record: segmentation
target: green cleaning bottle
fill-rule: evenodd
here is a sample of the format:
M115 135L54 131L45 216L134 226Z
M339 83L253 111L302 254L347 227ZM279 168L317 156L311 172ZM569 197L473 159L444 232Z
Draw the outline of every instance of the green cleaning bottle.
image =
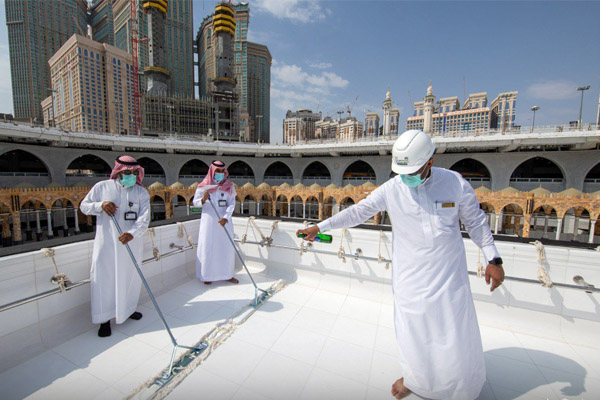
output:
M320 233L318 233L314 240L314 241L324 243L332 243L333 238L332 235ZM307 235L303 234L298 234L297 236L300 238L303 238Z

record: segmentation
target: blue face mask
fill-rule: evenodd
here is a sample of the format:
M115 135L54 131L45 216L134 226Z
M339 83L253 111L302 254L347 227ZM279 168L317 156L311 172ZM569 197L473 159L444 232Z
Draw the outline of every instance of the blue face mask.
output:
M225 176L225 174L223 173L215 173L214 176L215 181L218 183L219 183L224 180Z
M120 181L123 186L127 187L131 187L135 185L137 177L135 175L131 174L129 175L122 175L121 179Z
M416 187L422 184L426 179L427 178L421 178L421 174L418 174L414 175L400 175L402 182L409 187Z

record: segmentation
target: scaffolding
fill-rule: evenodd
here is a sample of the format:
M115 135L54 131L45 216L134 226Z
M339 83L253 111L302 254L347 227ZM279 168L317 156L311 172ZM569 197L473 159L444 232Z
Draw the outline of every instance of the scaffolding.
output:
M142 131L145 136L167 136L171 137L192 136L196 138L207 138L209 134L209 130L213 127L213 122L212 113L213 105L211 101L207 99L195 99L187 98L144 95L142 99Z

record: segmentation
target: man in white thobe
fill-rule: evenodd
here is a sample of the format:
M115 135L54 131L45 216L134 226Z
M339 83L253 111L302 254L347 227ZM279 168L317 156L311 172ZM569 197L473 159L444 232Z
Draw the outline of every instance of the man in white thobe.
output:
M198 186L193 201L194 207L202 207L197 251L196 268L196 276L207 285L211 285L214 281L227 281L237 285L240 281L234 277L235 257L234 249L228 239L226 229L233 238L233 225L231 221L235 206L236 191L233 182L229 181L227 168L223 162L216 160L211 163L208 173ZM215 208L206 203L209 198Z
M80 206L82 213L96 216L96 233L94 243L90 275L92 319L93 323L100 324L98 335L103 338L111 335L110 319L115 318L118 325L130 318L137 320L142 319L142 314L136 311L142 284L141 280L124 245L129 245L138 263L142 262L143 241L142 237L148 227L150 220L150 205L148 192L142 185L144 170L131 156L122 156L117 159L109 180L98 182L85 197ZM119 234L111 219L111 215L115 215L124 234Z
M392 281L394 298L395 326L403 376L392 385L392 395L399 399L407 396L411 391L424 398L466 400L478 398L486 377L481 339L469 282L464 245L459 223L459 219L467 229L473 242L482 249L489 263L486 269L486 281L493 290L501 284L504 278L501 259L494 244L490 229L471 186L459 173L441 168L432 168L435 146L429 137L421 131L407 131L397 139L392 152L392 170L400 175L389 180L357 204L312 227L298 232L305 234L307 240L313 239L318 232L355 226L384 210L390 215L393 235L392 258L393 270Z

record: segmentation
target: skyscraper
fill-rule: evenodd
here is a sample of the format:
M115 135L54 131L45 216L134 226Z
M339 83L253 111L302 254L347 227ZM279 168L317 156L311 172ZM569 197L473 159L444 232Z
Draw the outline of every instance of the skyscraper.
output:
M193 45L193 2L188 0L156 0L145 3L161 6L167 10L164 25L164 49L166 70L169 70L170 78L168 84L168 96L194 97ZM131 38L129 33L131 28L130 13L130 0L112 0L115 46L131 53ZM152 36L150 19L144 10L141 0L140 4L138 23L139 35L142 41ZM151 66L149 46L143 41L138 47L139 70L143 72L146 67ZM147 84L145 76L140 76L140 88L146 88Z
M271 56L267 47L262 45L248 42L247 37L249 18L249 6L247 2L231 5L234 11L235 33L233 43L233 70L236 83L235 90L238 94L241 115L247 115L249 120L246 126L253 132L249 140L254 141L260 140L267 142L270 138L270 78ZM198 61L198 91L199 97L209 97L215 89L214 80L216 76L217 51L215 30L213 24L213 16L209 15L203 20L196 37L196 49Z
M6 0L6 19L8 31L14 111L15 119L25 121L41 123L43 119L41 103L50 93L51 82L48 61L55 52L75 33L87 35L87 2L83 0Z
M257 134L255 136L258 142L270 143L270 74L272 58L270 52L266 46L250 42L247 42L247 53L246 76L240 77L247 83L245 84L247 94L246 101L248 114L254 120Z
M81 35L74 35L49 59L53 93L43 103L51 105L55 125L66 130L76 132L108 132L125 135L135 132L134 114L132 99L133 77L130 72L132 59L131 55L111 45L99 43Z
M114 0L93 0L90 5L89 23L94 42L95 41L108 44L114 46L114 21L113 6Z

